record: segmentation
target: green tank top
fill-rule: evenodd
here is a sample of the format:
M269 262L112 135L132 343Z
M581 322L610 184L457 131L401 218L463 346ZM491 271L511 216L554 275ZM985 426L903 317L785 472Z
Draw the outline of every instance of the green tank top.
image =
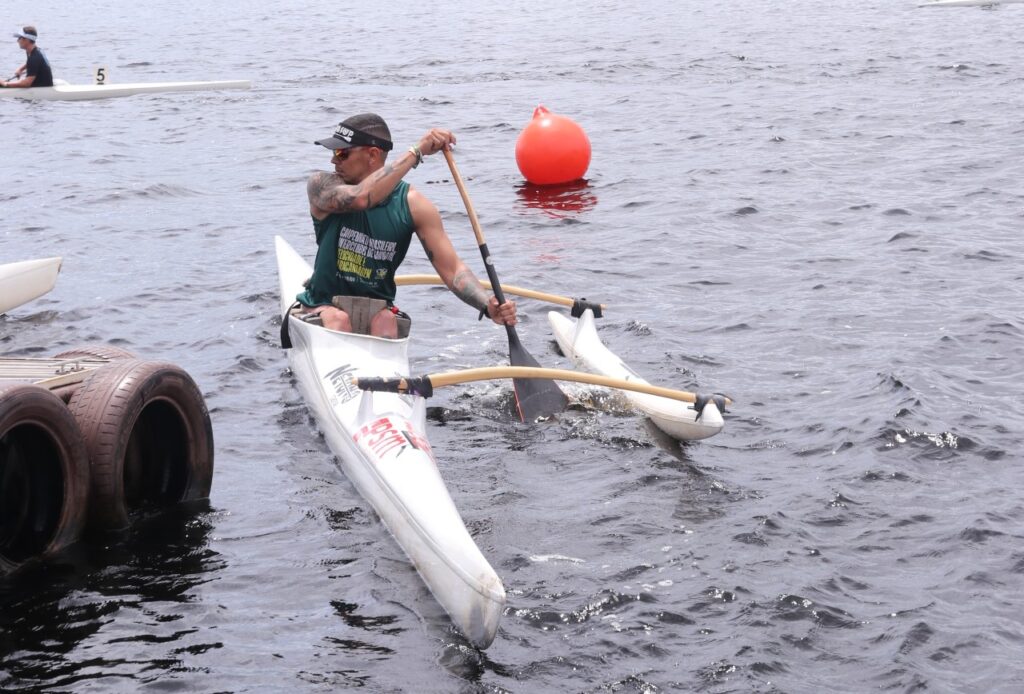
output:
M331 214L322 220L312 219L318 247L313 274L307 289L296 297L298 301L307 306L330 304L333 296L340 295L378 298L393 303L396 293L395 274L406 254L415 230L407 199L409 184L401 180L383 203L365 211Z

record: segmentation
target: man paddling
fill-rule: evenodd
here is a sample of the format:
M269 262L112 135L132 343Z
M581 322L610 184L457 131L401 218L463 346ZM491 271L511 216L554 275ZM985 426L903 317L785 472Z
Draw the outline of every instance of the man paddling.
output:
M34 26L25 26L21 31L15 33L19 47L26 51L27 56L25 64L18 68L14 76L21 79L0 82L0 87L7 88L52 87L53 83L52 70L42 50L37 47L38 33Z
M296 296L304 314L318 315L327 329L394 338L408 332L408 321L394 305L396 292L395 273L405 257L413 235L417 236L426 254L445 284L457 297L501 325L516 325L516 306L511 300L501 304L486 292L474 274L459 257L445 231L437 207L401 178L428 156L453 146L456 138L449 130L433 129L391 163L385 162L393 146L390 129L378 114L364 113L343 120L332 136L315 142L333 152L334 172L315 172L308 180L307 191L318 248L313 273L305 291Z

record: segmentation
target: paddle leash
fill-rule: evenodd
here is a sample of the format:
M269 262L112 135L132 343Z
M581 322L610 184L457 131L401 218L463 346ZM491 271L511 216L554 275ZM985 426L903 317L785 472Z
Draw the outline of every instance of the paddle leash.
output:
M547 378L527 378L513 377L513 385L518 415L523 422L532 422L539 418L548 417L565 409L569 400L554 381ZM466 208L480 250L492 290L499 303L505 303L505 298L482 231L467 191L450 151L446 149L443 152ZM523 367L540 368L539 364L521 343L514 326L505 325L509 346L510 362L513 367Z

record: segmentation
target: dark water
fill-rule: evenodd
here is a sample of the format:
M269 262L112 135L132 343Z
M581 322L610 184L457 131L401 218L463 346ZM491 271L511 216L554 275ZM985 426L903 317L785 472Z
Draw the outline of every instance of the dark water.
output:
M15 0L5 21L37 24L58 78L84 83L100 64L118 81L252 78L250 92L174 94L82 103L1 102L0 261L62 255L65 265L54 292L0 319L0 347L5 355L46 356L72 345L105 341L183 366L198 381L212 409L218 456L211 502L142 521L124 541L83 547L0 588L0 688L10 691L299 691L446 692L1020 691L1023 679L1024 425L1023 115L1024 9L916 9L912 0L766 3L406 3L348 6L317 2L162 3L155 9L114 1L46 7ZM432 403L430 436L453 497L480 546L505 581L509 604L494 646L476 653L458 636L387 533L340 472L293 386L278 339L274 233L313 255L303 180L329 160L313 143L347 114L370 110L385 114L402 148L434 124L457 131L456 156L504 282L607 302L601 337L651 381L684 389L727 392L737 400L723 433L703 443L674 446L607 393L570 386L579 406L550 422L530 427L511 421L508 383L441 390ZM412 356L417 373L502 363L505 337L442 290L406 288L399 301L416 319ZM594 145L588 187L548 199L522 187L513 154L516 137L539 102L582 123ZM462 256L480 269L471 228L443 162L435 157L408 177L436 203ZM565 367L546 328L546 305L522 300L520 336L545 365ZM415 248L404 270L423 273L430 267ZM5 54L12 73L21 58L12 42Z

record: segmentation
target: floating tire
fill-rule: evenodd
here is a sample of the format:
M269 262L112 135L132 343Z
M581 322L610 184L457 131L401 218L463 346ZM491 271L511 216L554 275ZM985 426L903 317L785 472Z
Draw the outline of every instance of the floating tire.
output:
M64 359L68 360L77 359L102 360L110 362L126 359L137 359L136 355L129 351L112 345L96 344L89 344L70 349L54 355L53 359ZM53 392L67 405L71 397L79 386L78 382L54 388Z
M199 388L186 372L170 363L125 359L100 367L87 377L70 398L68 408L82 431L90 465L89 529L98 531L122 529L128 527L132 513L208 497L212 481L214 451L212 429L208 411Z
M114 361L122 359L133 359L138 357L134 354L127 350L111 345L84 345L54 355L54 358L64 359L83 358L93 358L104 359L110 361Z
M78 539L86 525L89 487L89 466L82 436L74 418L58 397L42 387L27 384L0 386L0 576L12 572L31 559L55 554Z

